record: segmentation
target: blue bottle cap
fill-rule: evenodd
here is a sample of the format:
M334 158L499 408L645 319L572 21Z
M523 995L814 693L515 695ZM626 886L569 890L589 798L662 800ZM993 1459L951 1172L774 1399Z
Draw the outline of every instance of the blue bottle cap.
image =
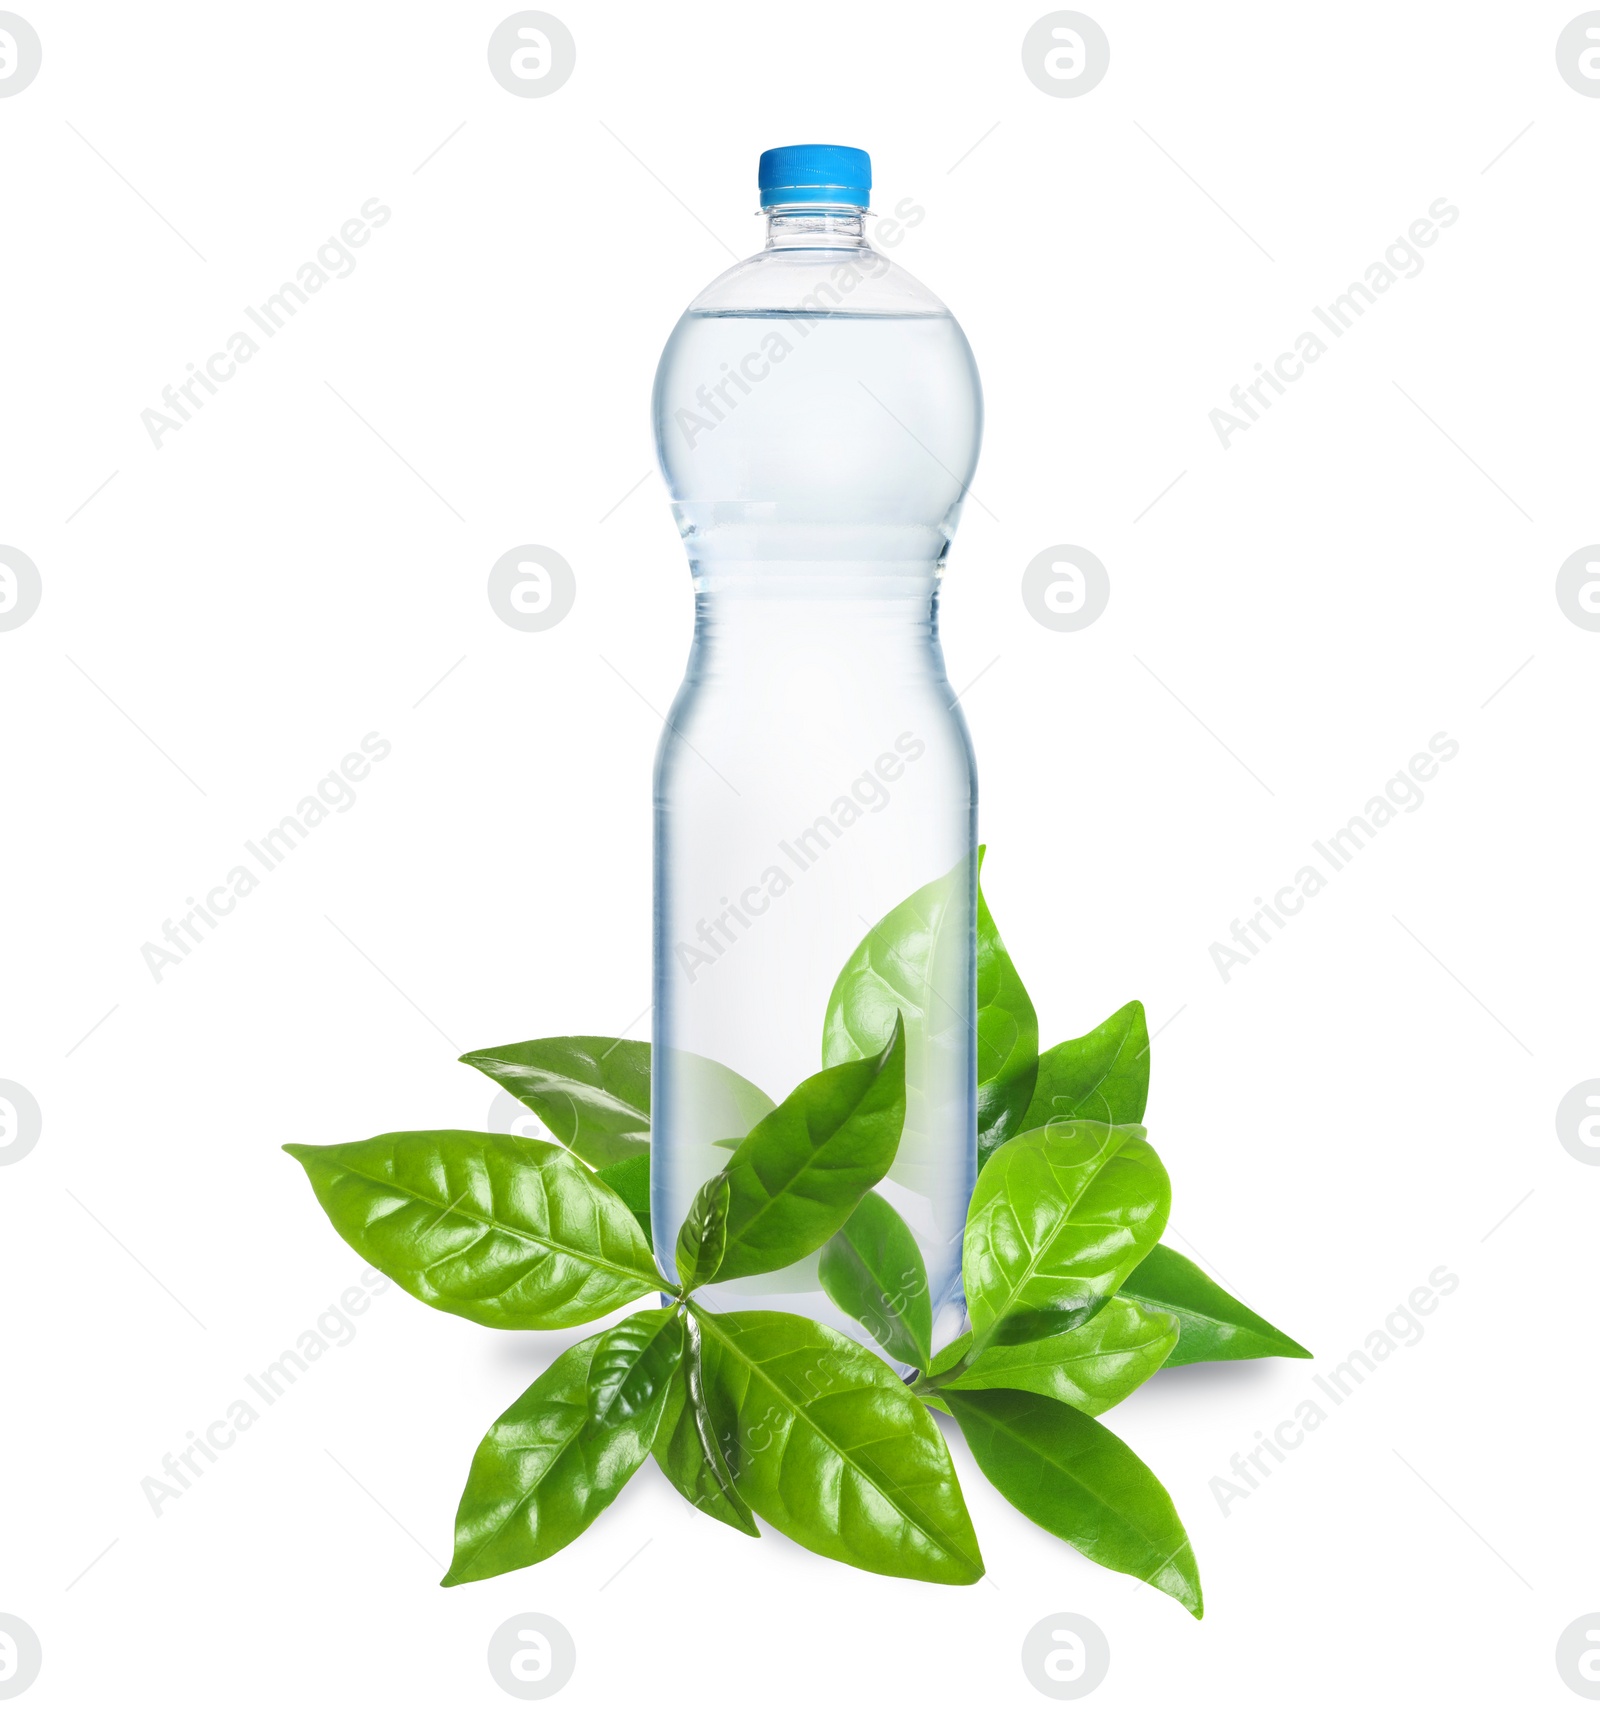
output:
M766 150L760 157L758 173L761 207L766 208L780 204L803 203L844 204L866 208L870 202L871 164L868 152L851 147L832 145L796 145Z

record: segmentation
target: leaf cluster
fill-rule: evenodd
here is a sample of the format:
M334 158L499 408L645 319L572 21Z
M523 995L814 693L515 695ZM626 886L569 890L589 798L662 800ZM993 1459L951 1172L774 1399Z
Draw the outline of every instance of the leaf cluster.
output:
M866 936L835 984L824 1025L824 1067L777 1104L731 1069L701 1059L692 1068L731 1153L701 1188L675 1237L670 1280L652 1252L649 1182L650 1054L648 1043L600 1037L548 1037L464 1055L538 1114L557 1141L453 1130L394 1133L333 1147L290 1146L334 1227L356 1251L423 1303L494 1328L559 1330L657 1300L568 1348L491 1426L474 1455L458 1510L448 1585L494 1576L550 1557L588 1527L651 1456L692 1506L748 1536L764 1522L818 1554L882 1574L960 1585L980 1579L984 1565L938 1416L954 1419L982 1473L1016 1509L1096 1562L1150 1583L1201 1615L1200 1573L1168 1492L1135 1452L1098 1419L1165 1365L1308 1353L1160 1242L1170 1208L1170 1181L1143 1128L1151 1056L1143 1006L1131 1002L1088 1033L1040 1052L1036 1011L978 891L979 1165L961 1253L969 1327L936 1351L927 1271L917 1240L890 1198L906 1108L906 1054L926 1037L928 984L955 889L971 880L965 864L890 911ZM712 1312L697 1295L706 1287L776 1271L813 1255L826 1294L883 1354L815 1320L767 1311Z

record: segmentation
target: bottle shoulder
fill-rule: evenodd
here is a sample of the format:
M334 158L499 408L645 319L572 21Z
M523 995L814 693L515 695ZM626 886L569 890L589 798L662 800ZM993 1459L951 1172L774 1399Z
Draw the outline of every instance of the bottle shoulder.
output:
M932 291L883 253L868 246L850 244L836 248L810 245L766 249L738 263L712 282L688 305L686 315L826 314L948 316L948 309Z

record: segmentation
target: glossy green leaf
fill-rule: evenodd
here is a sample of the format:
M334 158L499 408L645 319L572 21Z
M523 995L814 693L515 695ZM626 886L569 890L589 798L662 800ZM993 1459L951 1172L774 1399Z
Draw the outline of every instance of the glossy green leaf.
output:
M493 1424L474 1456L455 1522L455 1553L443 1586L476 1581L542 1561L571 1542L610 1504L649 1454L684 1343L682 1317L672 1309L639 1313L569 1349Z
M627 1206L639 1224L648 1244L652 1238L649 1153L645 1152L620 1161L598 1170L596 1174Z
M1170 1315L1150 1312L1117 1296L1085 1325L1034 1343L991 1346L968 1365L962 1365L971 1345L971 1333L964 1333L936 1357L928 1372L941 1390L1015 1389L1050 1397L1095 1417L1123 1400L1160 1369L1177 1340L1177 1326Z
M1014 1390L972 1392L955 1390L943 1394L980 1469L1003 1496L1023 1514L1100 1565L1142 1579L1175 1598L1198 1619L1204 1610L1198 1571L1187 1534L1164 1487L1146 1465L1114 1434L1088 1416L1056 1400Z
M726 1252L731 1194L730 1174L725 1168L702 1186L680 1228L676 1248L676 1264L680 1285L686 1290L692 1290L716 1277Z
M484 1072L538 1114L554 1136L593 1167L601 1168L647 1151L649 1143L650 1087L650 1043L591 1035L539 1039L471 1052L460 1060Z
M894 1207L876 1192L869 1191L842 1227L820 1251L818 1266L820 1282L833 1303L861 1324L874 1341L896 1359L913 1367L926 1367L929 1358L932 1316L925 1264L914 1236Z
M980 882L977 897L976 987L977 1007L977 1123L979 1160L983 1162L996 1146L1022 1130L1037 1078L1039 1039L1037 1016L1032 1001L1005 947L985 899Z
M900 1016L906 1032L907 1113L900 1144L887 1175L911 1192L931 1200L948 1192L948 1113L969 1099L969 1054L975 1002L974 933L976 862L972 855L898 904L870 928L844 966L830 994L824 1020L822 1062L829 1067L874 1054Z
M905 1115L905 1033L895 1018L888 1043L872 1057L835 1066L805 1080L779 1107L762 1119L738 1147L721 1175L729 1186L723 1253L709 1280L722 1280L770 1272L808 1257L837 1231L868 1189L878 1182L894 1157Z
M537 1113L557 1139L597 1170L648 1151L651 1105L651 1044L609 1037L575 1036L538 1039L464 1054L461 1061L483 1071ZM721 1063L681 1051L674 1061L688 1101L699 1118L712 1127L709 1134L744 1134L774 1105L764 1092Z
M825 1011L822 1057L824 1065L840 1064L875 1053L899 1016L909 1028L923 1024L932 1011L934 1028L942 1028L948 1014L964 1022L970 1008L959 989L946 991L945 971L954 968L950 955L971 904L976 864L965 857L949 872L917 890L882 917L865 935L837 977Z
M738 1493L705 1398L701 1335L698 1319L690 1314L686 1320L686 1341L683 1359L672 1379L654 1447L657 1462L674 1486L695 1508L748 1536L760 1536L751 1510Z
M976 1348L1032 1342L1070 1330L1091 1320L1158 1240L1170 1209L1170 1188L1164 1168L1148 1142L1126 1130L1080 1118L1024 1134L997 1150L981 1175L969 1211L963 1245L963 1277Z
M724 1428L727 1460L738 1493L758 1516L811 1551L881 1574L949 1584L970 1584L983 1576L982 1560L945 1442L926 1410L887 1364L841 1333L796 1316L762 1311L716 1315L696 1310L702 1328L706 1394L711 1418Z
M1020 1129L1032 1131L1058 1119L1087 1118L1110 1124L1136 1124L1143 1120L1148 1092L1150 1062L1149 1041L1143 1005L1134 1000L1083 1037L1061 1043L1041 1054L1033 1094Z
M1201 1362L1270 1357L1310 1358L1312 1353L1258 1315L1211 1280L1194 1262L1165 1246L1157 1245L1121 1285L1118 1296L1140 1306L1175 1317L1178 1328L1177 1344L1165 1360L1168 1367Z
M285 1150L305 1168L315 1194L339 1234L364 1258L425 1303L491 1327L524 1329L568 1327L612 1311L653 1290L668 1289L656 1272L650 1248L624 1203L567 1151L550 1143L506 1135L445 1130L382 1134L366 1141L328 1147L288 1146Z

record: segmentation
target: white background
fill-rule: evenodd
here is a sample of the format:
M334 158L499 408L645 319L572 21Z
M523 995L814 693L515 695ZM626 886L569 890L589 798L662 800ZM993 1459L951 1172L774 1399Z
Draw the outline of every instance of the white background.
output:
M556 1704L1042 1706L1018 1664L1022 1636L1051 1612L1092 1617L1112 1646L1096 1707L1576 1706L1553 1666L1556 1636L1600 1601L1595 1548L1594 1219L1600 1176L1557 1144L1557 1100L1596 1074L1595 728L1600 641L1557 607L1556 567L1596 538L1595 184L1600 108L1561 81L1553 50L1576 4L1088 5L1111 41L1110 74L1081 99L1041 94L1019 59L1036 4L553 4L578 43L576 75L548 99L514 99L487 72L500 5L66 6L16 0L44 43L38 80L0 107L5 352L0 537L40 567L40 610L0 640L7 822L0 1072L39 1100L43 1140L0 1176L0 1283L6 1307L0 1601L44 1641L32 1705L503 1707L485 1643L511 1614L549 1612L577 1638L578 1672ZM963 321L984 376L987 444L946 582L945 642L979 753L989 898L1054 1042L1139 996L1160 1033L1148 1122L1175 1181L1174 1241L1318 1355L1161 1375L1111 1419L1168 1484L1193 1536L1209 1604L1201 1625L1148 1587L1101 1571L1011 1513L956 1450L991 1577L970 1590L878 1580L695 1517L652 1468L561 1558L506 1579L439 1591L458 1491L478 1436L568 1337L491 1334L391 1293L159 1518L139 1488L360 1274L278 1146L485 1120L493 1090L455 1052L541 1034L648 1029L649 779L658 720L681 675L692 614L687 569L652 462L646 405L656 356L682 305L761 235L752 213L758 150L813 138L869 148L882 209L910 195L927 216L895 252ZM1461 754L1262 954L1223 983L1207 951L1442 730ZM1207 418L1442 195L1461 218L1259 424L1223 450ZM158 984L139 953L372 730L394 749L338 813ZM1425 1327L1227 1517L1207 1486L1439 1265L1462 1281ZM139 418L374 195L393 217L297 318L156 451ZM487 604L488 566L522 542L554 547L576 570L576 608L551 632L514 632ZM1081 633L1046 631L1021 604L1022 567L1053 543L1087 546L1110 570L1110 609Z

